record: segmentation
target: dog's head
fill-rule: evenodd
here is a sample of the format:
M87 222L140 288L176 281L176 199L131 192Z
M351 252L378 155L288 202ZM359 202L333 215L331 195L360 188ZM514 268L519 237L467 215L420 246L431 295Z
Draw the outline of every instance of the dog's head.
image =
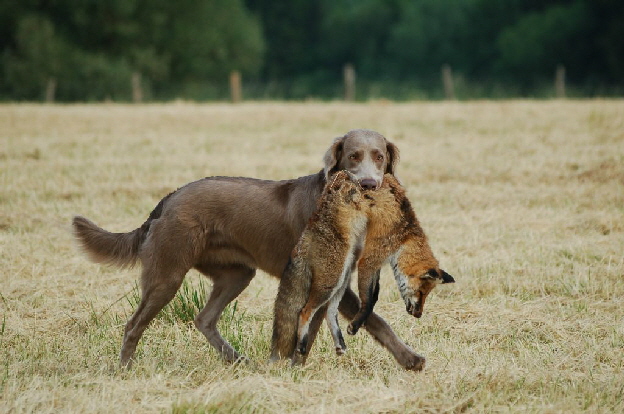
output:
M385 173L394 174L399 160L399 152L397 147L380 134L373 130L350 130L346 135L336 138L324 157L324 170L327 182L336 171L346 170L353 174L363 189L377 189L381 184Z

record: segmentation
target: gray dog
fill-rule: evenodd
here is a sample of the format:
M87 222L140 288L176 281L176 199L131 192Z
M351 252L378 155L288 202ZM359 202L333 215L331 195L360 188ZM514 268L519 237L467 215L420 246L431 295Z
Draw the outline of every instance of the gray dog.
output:
M193 267L213 280L213 288L205 306L195 319L195 325L227 361L237 361L241 356L217 331L217 323L225 306L238 296L248 285L258 268L276 277L280 277L297 242L315 208L328 177L337 171L345 169L353 174L364 189L375 189L381 185L384 173L394 173L398 159L398 149L379 133L367 130L354 130L334 140L324 157L324 169L315 174L285 181L271 181L248 178L210 177L187 184L161 200L141 227L127 233L112 233L102 229L84 217L76 216L73 220L75 235L92 261L130 267L140 260L143 267L141 278L142 298L137 310L126 324L120 358L121 366L130 366L138 342L149 323L175 295L188 271ZM366 329L379 342L390 351L398 362L407 369L421 370L425 360L401 341L382 318L373 313L367 320ZM359 301L353 291L348 289L340 304L340 312L351 320L359 310Z

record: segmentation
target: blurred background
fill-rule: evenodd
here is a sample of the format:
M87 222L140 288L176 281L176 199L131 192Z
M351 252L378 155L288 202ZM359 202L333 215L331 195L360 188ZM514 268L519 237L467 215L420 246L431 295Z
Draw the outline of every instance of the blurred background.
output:
M274 99L370 100L456 99L624 96L624 0L174 0L0 0L0 101L152 101L178 99L207 100Z

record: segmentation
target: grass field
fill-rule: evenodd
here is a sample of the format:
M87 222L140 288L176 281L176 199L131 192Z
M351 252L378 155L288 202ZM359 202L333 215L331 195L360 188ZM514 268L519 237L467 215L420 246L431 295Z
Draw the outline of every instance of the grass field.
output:
M297 103L106 105L0 105L0 412L172 412L177 413L248 412L357 413L374 412L624 412L624 100L612 101L542 101L390 104ZM456 277L457 284L438 287L429 298L422 320L407 315L389 270L384 268L378 311L408 344L429 359L423 373L406 372L365 332L346 338L349 349L344 357L335 357L328 331L324 327L304 369L267 364L276 280L260 272L220 322L223 334L252 361L240 366L225 365L192 324L176 318L174 310L154 321L140 342L135 366L129 373L116 369L123 327L136 302L138 269L122 271L89 263L73 243L69 221L78 213L113 231L128 231L140 225L163 195L190 181L215 174L285 179L317 172L326 149L334 137L359 126L377 130L399 146L402 158L398 171L442 267ZM188 274L187 295L210 287L194 272Z

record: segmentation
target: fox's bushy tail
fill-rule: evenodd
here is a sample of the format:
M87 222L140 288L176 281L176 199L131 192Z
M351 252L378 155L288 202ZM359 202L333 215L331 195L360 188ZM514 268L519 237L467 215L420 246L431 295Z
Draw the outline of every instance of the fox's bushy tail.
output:
M297 262L290 261L282 275L274 307L274 323L273 328L271 360L284 359L293 357L296 345L299 317L300 312L307 302L311 285L312 274L310 269L306 263L300 260L294 259Z

